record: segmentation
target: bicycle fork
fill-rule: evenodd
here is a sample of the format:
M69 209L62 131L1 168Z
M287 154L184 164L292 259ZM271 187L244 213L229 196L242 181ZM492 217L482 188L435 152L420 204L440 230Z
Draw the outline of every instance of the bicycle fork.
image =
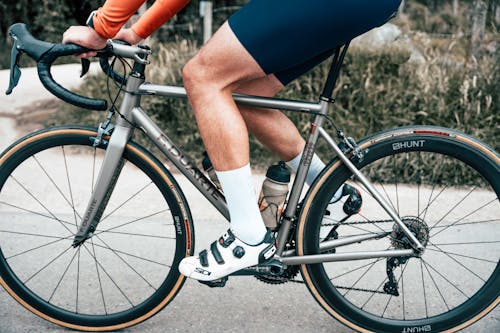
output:
M86 239L91 238L104 212L124 164L122 156L126 145L132 135L133 131L129 124L120 124L120 119L115 128L108 143L103 143L108 145L105 155L96 183L93 189L92 194L73 241L73 248L81 245Z
M122 169L124 162L122 156L126 146L133 133L134 129L133 125L125 119L133 108L140 104L140 95L135 95L126 93L120 108L120 113L124 117L118 117L112 133L108 142L101 142L101 128L94 145L107 144L107 147L103 163L100 169L98 177L93 189L92 194L80 224L75 235L73 242L73 247L79 246L87 239L91 238L104 212ZM139 85L144 81L143 77L138 77L130 76L126 88L127 91L136 91ZM109 125L112 114L111 112L105 123Z

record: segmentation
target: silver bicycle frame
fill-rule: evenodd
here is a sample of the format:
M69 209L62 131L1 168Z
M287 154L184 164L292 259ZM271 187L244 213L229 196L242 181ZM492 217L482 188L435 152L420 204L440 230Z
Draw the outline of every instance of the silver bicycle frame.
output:
M278 232L278 247L277 254L282 257L283 264L309 264L323 262L387 257L420 255L424 248L403 222L391 206L354 165L322 127L326 115L331 103L324 100L316 103L234 94L234 99L238 104L262 108L268 108L309 113L315 115L302 157L282 219L282 223ZM319 135L333 148L339 158L390 216L412 242L415 250L410 249L360 252L336 254L323 254L299 256L293 256L293 251L283 251L295 216L300 197ZM75 238L75 242L91 237L105 208L120 170L121 155L136 126L140 128L176 167L209 201L228 221L229 215L224 196L212 183L146 114L140 106L141 95L153 95L178 98L187 98L185 89L181 87L157 85L146 83L141 78L130 76L127 83L126 91L135 93L126 93L119 112L128 120L119 118L109 141L104 161L91 198ZM381 233L365 236L353 236L321 243L320 250L324 251L366 240L384 237L389 233Z

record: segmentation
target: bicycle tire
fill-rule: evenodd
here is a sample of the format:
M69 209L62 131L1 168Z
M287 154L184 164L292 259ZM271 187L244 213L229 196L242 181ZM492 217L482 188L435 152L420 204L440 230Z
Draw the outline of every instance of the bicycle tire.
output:
M108 137L98 147L93 147L93 140L97 135L96 130L84 127L55 127L33 133L17 141L0 156L0 207L3 217L0 221L0 283L9 294L31 312L53 323L73 329L87 331L111 331L135 325L151 317L171 302L183 285L185 278L178 271L177 266L181 259L194 253L194 232L191 215L184 195L173 177L159 161L145 149L133 142L127 144L123 156L125 163L107 207L93 237L76 249L71 246L76 228L93 189Z
M462 133L439 127L413 126L379 133L361 141L359 146L368 152L363 160L351 158L400 215L408 226L413 223L415 227L413 231L425 241L427 225L428 244L422 258L410 258L395 266L384 259L301 265L301 271L305 282L314 298L331 316L358 332L454 332L474 323L495 308L500 301L500 266L499 261L500 225L500 157L493 149ZM328 220L327 211L330 199L338 187L346 181L353 181L352 174L339 160L334 159L325 169L308 192L298 221L296 239L298 255L319 254L319 244L329 228L335 228L338 237L363 233L392 232L384 238L352 245L335 249L337 253L345 251L394 248L405 242L395 231L394 223L387 223L388 216L381 207L371 205L374 201L367 192L363 192L364 210L341 223ZM384 287L390 279L387 271L390 266L396 279L399 296L389 295ZM406 184L413 184L406 193L413 195L413 201L404 193ZM431 177L424 172L434 171ZM359 189L363 190L361 184L354 184ZM401 166L405 166L406 172L401 172ZM447 170L439 175L439 170Z

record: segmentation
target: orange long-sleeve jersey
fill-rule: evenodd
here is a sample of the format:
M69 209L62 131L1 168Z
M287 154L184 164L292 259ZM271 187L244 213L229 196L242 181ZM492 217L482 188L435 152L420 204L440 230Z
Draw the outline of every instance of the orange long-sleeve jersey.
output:
M99 8L94 16L93 21L95 31L101 36L105 38L111 38L115 36L120 29L146 0L107 0L103 6ZM134 32L142 38L146 38L183 8L190 0L156 0L154 3L136 23L131 27Z

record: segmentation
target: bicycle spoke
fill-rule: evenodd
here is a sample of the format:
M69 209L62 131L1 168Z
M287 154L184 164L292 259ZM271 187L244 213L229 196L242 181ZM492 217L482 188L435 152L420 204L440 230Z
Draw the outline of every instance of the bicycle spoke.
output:
M69 222L63 220L59 220L56 218L52 216L46 215L39 212L34 211L21 207L11 204L1 201L0 200L0 204L3 204L10 207L14 208L40 216L53 220L66 224L73 226L73 224Z
M478 186L474 186L472 190L470 191L458 202L443 216L432 226L430 227L430 231L431 230L436 226L443 220L457 207L474 191L477 187Z
M76 211L74 207L74 202L71 184L70 179L69 172L67 164L67 160L65 152L64 146L61 146L61 147L63 153L64 163L65 167L66 175L67 180L69 189L71 201L71 208L72 206L75 222L75 227L78 228L78 224Z
M51 264L72 248L72 245L61 252L55 257L51 260L39 270L27 279L28 280L23 281L23 284L27 284L30 280L41 272Z
M93 242L91 238L91 243L92 247L93 255L90 255L94 258L95 266L99 283L99 286L103 304L105 314L108 314L106 306L105 299L103 291L102 283L99 270L97 258L95 252L95 248Z
M146 237L162 239L176 240L176 238L175 237L171 237L154 235L145 234L135 233L124 232L114 231L106 231L106 233L117 234L129 235L134 236Z
M119 205L112 211L104 217L102 218L100 222L102 222L105 220L114 213L131 200L138 195L153 183L152 180L150 183L144 186L130 197Z
M493 199L489 202L471 212L459 219L450 225L448 225L448 227L441 230L430 236L430 237L434 237L440 233L446 230L450 227L456 224L477 212L481 210L492 203L497 201L498 199L494 198L496 199ZM430 228L430 230L428 231L430 231L434 228Z
M466 225L470 225L486 223L499 222L500 220L500 219L491 219L489 220L484 220L469 222L459 223L448 225L443 225L435 227L436 229L439 228L444 228L460 226Z
M434 286L438 292L443 302L447 308L448 312L450 309L450 308L447 303L441 291L437 285L437 284L429 270L427 266L426 262L421 259L421 261L423 264L428 274L432 281Z
M166 264L161 263L153 260L138 256L130 253L115 249L116 252L122 254L135 258L145 261L153 263L166 267L171 268L171 266ZM103 248L107 248L99 244L95 244L95 246Z
M500 243L500 241L480 241L476 242L462 242L444 243L431 243L435 246L439 246L454 245L460 245L479 244L489 244Z
M73 262L77 254L77 251L75 251L75 252L69 263L66 268L58 282L51 295L48 300L49 304L50 303L57 290L65 276L69 268Z
M452 286L463 295L467 298L471 298L467 295L460 289L456 286L443 275L438 271L431 265L423 259L421 259L424 263L424 264L428 266L434 271L442 278Z
M72 235L64 238L63 238L41 245L35 247L27 250L25 250L19 253L17 253L8 257L5 257L6 260L9 260L20 255L25 254L32 251L48 246L59 242L63 240L69 239L73 237Z
M39 204L57 221L69 232L73 235L75 234L58 218L42 203L29 191L11 174L9 177L11 177L25 192L35 200Z
M379 290L384 284L388 279L386 276L374 291L372 291L370 296L360 308L363 309L369 302L379 291Z
M417 215L415 216L420 216L420 187L421 183L420 185L420 180L419 180L417 188Z
M403 320L406 320L405 310L405 306L404 287L404 279L403 270L401 273L401 287L402 303L403 307L402 305Z
M420 264L421 276L422 286L424 297L424 303L425 307L426 317L427 319L429 317L428 312L428 308L427 304L426 293L424 277L422 264L422 260L420 260Z
M331 281L338 278L348 274L356 271L370 265L375 262L375 263L385 258L378 258L377 260L376 258L374 262L370 262L361 266L359 266L351 270L338 275L331 278L330 277L330 281Z
M436 185L433 180L433 186L431 190L431 192L429 198L427 202L427 204L426 208L417 216L420 217L423 212L424 215L422 219L425 221L426 216L429 206L430 208L431 201L434 191L436 187Z
M481 280L481 281L486 282L486 280L485 280L475 273L470 269L456 259L451 256L451 255L444 251L440 248L431 242L429 241L430 244L438 249L439 251L440 252L444 254L459 265L475 276Z
M32 157L36 162L50 181L53 184L57 191L71 208L72 208L73 211L76 212L73 204L69 201L60 188L42 165L40 161L37 159L35 155L32 156ZM81 218L78 214L78 218L81 219Z
M96 236L105 246L108 249L114 254L128 267L134 272L145 282L154 290L156 291L157 289L142 275L125 260L118 254L118 252L113 249L103 240L98 236Z
M432 200L427 206L422 213L424 213L424 221L425 219L425 218L429 209L434 202L436 202L436 201L441 195L448 187L446 184L441 190Z
M96 232L97 235L112 230L131 224L136 222L141 221L148 218L161 214L167 211L169 211L169 209L165 209L155 213L139 218L133 220L117 226L112 227L108 229L103 230L97 229ZM174 225L172 224L165 224L168 225ZM97 231L99 231L101 232L97 232Z
M357 283L371 270L378 261L376 261L372 263L366 270L353 284L350 288L354 288ZM351 290L348 290L347 292L343 294L344 298Z
M93 257L96 263L102 270L110 280L124 297L132 307L134 306L133 304L123 291L117 284L114 280L104 268L101 263L96 259L88 249L86 245L84 243L84 247L89 254Z
M19 232L3 230L0 229L0 233L6 233L15 234L32 236L46 238L53 238L61 240L64 239L68 239L64 237L53 236L49 235L37 234L23 232Z
M77 313L78 313L79 289L80 271L80 263L81 251L81 247L78 247L78 251L77 249L78 255L77 274L76 292L75 311Z
M439 252L443 252L448 254L462 257L466 258L473 259L480 261L488 262L493 264L497 264L497 262L481 258L473 257L468 255L460 254L452 252L446 251L440 250L442 251L435 250L429 247L426 249L433 251Z

